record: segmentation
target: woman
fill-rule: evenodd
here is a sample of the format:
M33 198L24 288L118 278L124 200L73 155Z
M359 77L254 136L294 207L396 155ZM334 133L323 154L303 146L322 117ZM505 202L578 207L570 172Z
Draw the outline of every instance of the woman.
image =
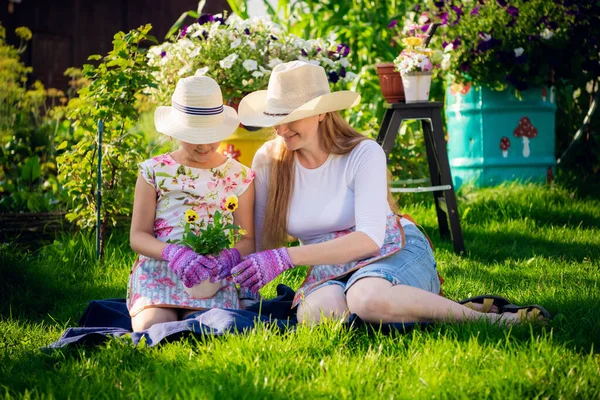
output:
M432 250L426 238L409 219L396 216L389 192L385 154L378 144L352 129L336 111L357 105L361 96L351 91L330 92L326 74L322 67L294 60L274 68L266 91L255 92L245 97L239 105L240 122L249 126L274 127L278 137L262 146L255 156L252 168L256 171L255 224L257 250L264 250L249 256L232 270L236 283L255 292L284 271L298 265L312 265L296 296L294 306L298 305L298 320L310 323L317 323L322 316L342 318L352 312L368 322L457 321L484 319L512 323L520 321L516 313L484 313L471 309L438 295L440 283ZM288 234L299 239L302 246L286 249ZM524 315L530 318L540 311Z

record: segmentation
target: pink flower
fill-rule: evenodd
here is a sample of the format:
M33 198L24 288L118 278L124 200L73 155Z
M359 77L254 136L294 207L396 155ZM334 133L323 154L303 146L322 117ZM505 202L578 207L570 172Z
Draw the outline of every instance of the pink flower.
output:
M164 155L160 155L153 158L154 161L163 165L167 165L172 166L170 165L175 165L176 163L171 157L169 154L162 154Z
M207 186L210 191L214 191L217 188L221 181L222 180L218 179L213 181L212 181L207 184Z
M149 279L149 276L147 274L143 274L138 277L139 282L140 281L145 281Z
M251 170L250 170L247 175L245 179L243 181L244 184L248 184L252 182L254 179L256 174L255 171Z
M233 308L233 306L232 302L228 301L225 301L223 304L224 308L228 308L229 309Z
M130 304L132 305L142 296L138 293L136 293L130 300Z
M168 222L163 218L159 218L155 220L154 231L155 235L158 237L165 237L169 235L172 231L173 227L168 225Z
M165 285L171 287L175 287L176 285L171 279L167 277L164 277L160 279L155 280L160 284Z
M171 299L175 301L181 301L181 299L178 295L174 294L171 294Z
M147 283L146 287L152 289L156 289L158 286L156 284L152 283L148 284Z
M222 211L226 211L227 210L226 205L226 199L224 196L221 200L220 204L219 206Z
M234 190L237 186L238 185L237 182L233 181L234 180L230 177L227 177L225 181L225 192L227 193L230 191Z

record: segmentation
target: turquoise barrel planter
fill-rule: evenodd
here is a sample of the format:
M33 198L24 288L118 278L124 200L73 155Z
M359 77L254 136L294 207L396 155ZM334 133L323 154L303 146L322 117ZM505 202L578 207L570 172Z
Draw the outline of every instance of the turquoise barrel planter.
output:
M468 85L452 85L447 89L445 110L446 122L449 136L448 147L449 160L455 189L467 182L477 187L497 185L506 181L519 181L542 182L552 173L556 164L555 151L555 116L556 106L554 96L554 89L538 88L529 89L521 93L521 98L517 98L512 91L493 91L487 88Z

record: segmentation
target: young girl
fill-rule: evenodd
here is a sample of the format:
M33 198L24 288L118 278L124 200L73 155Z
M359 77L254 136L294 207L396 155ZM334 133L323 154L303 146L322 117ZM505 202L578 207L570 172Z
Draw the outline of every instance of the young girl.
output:
M179 150L149 159L140 164L140 172L136 185L130 237L131 248L139 254L130 274L127 301L134 331L144 330L157 323L181 320L197 310L216 307L227 308L240 308L241 296L231 278L230 269L241 261L241 257L254 252L254 240L253 236L254 172L236 161L225 157L216 151L220 143L238 128L239 120L235 110L223 105L222 94L218 85L212 78L195 76L179 80L170 107L158 107L155 114L155 123L157 131L180 140ZM217 209L223 214L225 220L238 225L247 232L233 249L225 249L217 257L201 255L182 245L168 243L182 238L185 224L195 218L194 223L211 222ZM221 286L212 298L196 298L188 294L185 289L208 279L213 282L221 280ZM232 213L225 208L225 200L232 195L238 196L238 208Z

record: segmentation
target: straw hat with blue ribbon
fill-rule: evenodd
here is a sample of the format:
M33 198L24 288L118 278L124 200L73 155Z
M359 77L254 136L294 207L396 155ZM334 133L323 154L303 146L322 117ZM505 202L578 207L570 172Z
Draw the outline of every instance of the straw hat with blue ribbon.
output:
M222 91L216 81L209 77L203 76L192 76L179 80L172 98L172 106L159 106L155 112L155 124L157 131L185 142L193 144L208 144L218 142L225 139L233 133L239 126L239 121L237 113L233 108L223 105Z

